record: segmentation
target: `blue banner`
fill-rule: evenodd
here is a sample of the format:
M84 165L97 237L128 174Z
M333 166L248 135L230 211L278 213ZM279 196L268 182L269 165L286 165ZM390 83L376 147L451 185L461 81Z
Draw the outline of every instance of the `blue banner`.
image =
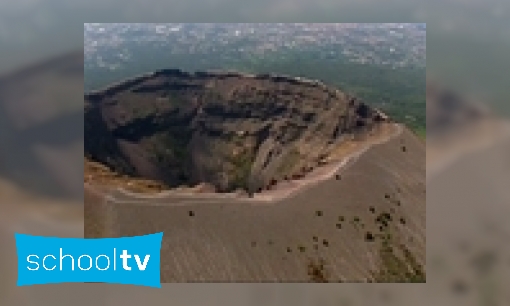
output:
M160 288L160 252L163 232L143 236L93 239L83 238L65 238L34 236L16 233L15 235L18 259L18 286L71 282L98 282L147 286Z

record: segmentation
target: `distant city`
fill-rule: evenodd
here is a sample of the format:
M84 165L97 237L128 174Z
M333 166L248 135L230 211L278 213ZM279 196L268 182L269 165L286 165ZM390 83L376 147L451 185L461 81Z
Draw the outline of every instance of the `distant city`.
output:
M409 66L426 67L426 24L398 24L394 23L378 24L297 24L275 23L277 24L85 24L84 39L85 65L90 68L100 67L112 70L119 69L133 58L133 48L150 46L164 50L169 55L206 55L217 54L224 60L244 58L257 58L295 51L314 51L319 58L342 58L354 63L385 65L396 68Z

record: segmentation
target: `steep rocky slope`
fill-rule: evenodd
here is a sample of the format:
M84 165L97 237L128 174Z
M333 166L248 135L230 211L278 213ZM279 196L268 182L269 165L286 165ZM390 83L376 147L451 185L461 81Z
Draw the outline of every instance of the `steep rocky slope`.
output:
M160 181L170 187L208 182L214 185L218 191L229 191L243 189L253 192L265 188L282 179L301 176L317 165L342 142L353 137L363 137L379 122L387 120L384 114L372 109L354 97L319 82L283 76L267 75L251 75L229 72L204 72L188 73L177 70L162 70L120 83L100 91L85 95L85 154L87 159L104 164L117 173Z

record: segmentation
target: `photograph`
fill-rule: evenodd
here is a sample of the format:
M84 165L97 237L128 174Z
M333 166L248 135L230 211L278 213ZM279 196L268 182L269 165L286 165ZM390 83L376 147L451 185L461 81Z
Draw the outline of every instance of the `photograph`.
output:
M110 238L139 236L161 233L160 276L162 283L426 283L426 91L426 23L84 23L84 238Z

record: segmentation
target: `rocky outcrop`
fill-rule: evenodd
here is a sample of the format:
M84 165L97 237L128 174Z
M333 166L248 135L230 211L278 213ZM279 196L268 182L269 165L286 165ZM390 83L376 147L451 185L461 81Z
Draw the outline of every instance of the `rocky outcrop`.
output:
M320 159L350 135L366 133L378 123L389 119L384 114L371 108L356 98L316 81L286 76L268 75L252 75L235 72L220 72L216 71L189 73L174 69L167 69L144 75L86 95L85 124L85 153L87 158L105 164L118 173L162 181L169 186L192 185L204 182L212 184L219 191L232 191L240 188L251 192L268 187L273 181L298 175L305 169L316 166Z

